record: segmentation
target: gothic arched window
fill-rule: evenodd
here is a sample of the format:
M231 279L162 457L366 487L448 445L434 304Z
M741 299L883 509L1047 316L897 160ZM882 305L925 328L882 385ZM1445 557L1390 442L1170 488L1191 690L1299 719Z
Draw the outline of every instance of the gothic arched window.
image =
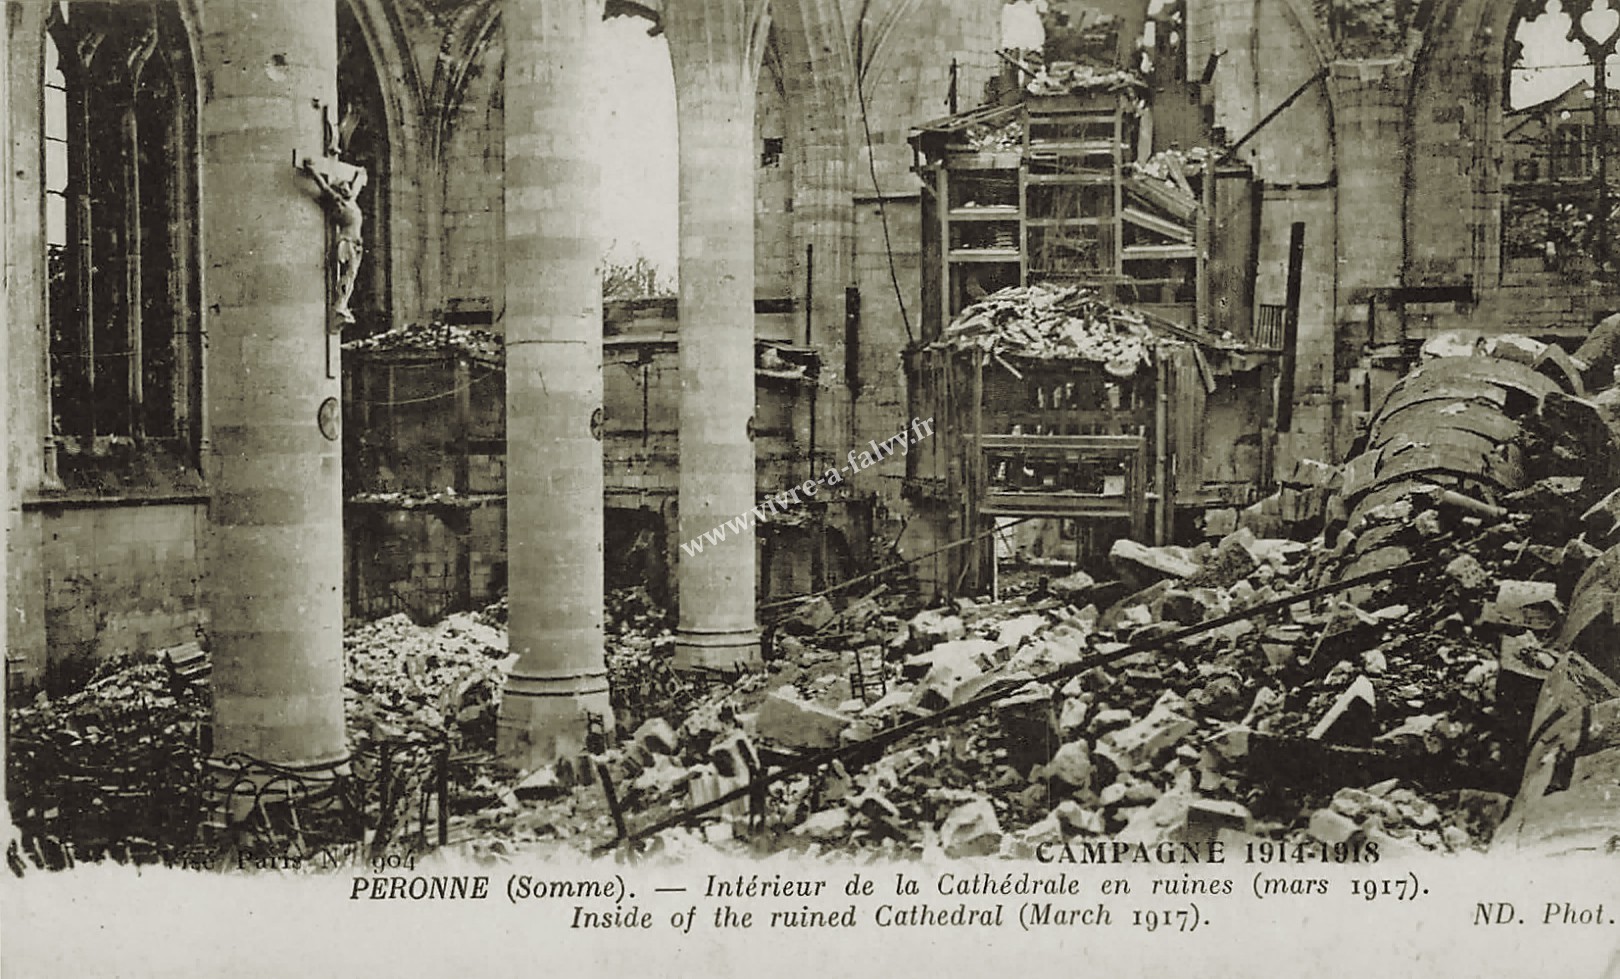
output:
M76 470L123 468L155 453L188 464L195 461L191 439L198 395L195 251L194 134L192 67L183 29L173 3L56 3L45 40L42 111L44 228L47 255L52 423L58 473L71 484Z

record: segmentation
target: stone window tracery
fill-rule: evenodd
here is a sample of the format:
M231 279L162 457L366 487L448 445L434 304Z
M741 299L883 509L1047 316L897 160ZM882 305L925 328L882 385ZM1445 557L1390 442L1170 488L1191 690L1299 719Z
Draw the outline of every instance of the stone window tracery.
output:
M57 3L46 30L42 86L43 201L47 276L51 417L55 472L70 488L108 488L111 473L140 468L155 455L194 469L199 365L195 262L194 103L189 48L172 3Z

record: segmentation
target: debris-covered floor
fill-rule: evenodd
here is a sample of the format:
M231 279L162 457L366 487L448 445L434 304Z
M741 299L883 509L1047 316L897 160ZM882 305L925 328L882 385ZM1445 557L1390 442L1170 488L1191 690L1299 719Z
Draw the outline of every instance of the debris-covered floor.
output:
M491 758L507 654L504 603L423 626L401 615L351 626L345 638L349 734L358 758L385 745L448 745L446 829L450 845L481 856L553 848L599 853L621 836L609 797L641 849L679 853L698 846L745 852L835 848L895 857L924 854L1033 856L1040 845L1096 837L1150 844L1173 840L1318 842L1341 852L1458 851L1489 846L1525 776L1526 749L1568 714L1582 719L1566 748L1591 755L1612 741L1613 685L1572 670L1568 638L1602 616L1577 619L1580 588L1605 574L1620 525L1607 403L1561 396L1509 346L1499 360L1453 357L1410 374L1345 467L1303 466L1277 495L1248 508L1236 530L1195 547L1150 547L1122 539L1090 569L1006 566L998 594L923 608L899 581L868 583L866 594L809 597L767 628L765 671L701 683L670 670L671 620L640 588L614 592L607 603L609 671L620 737L592 761L534 772L503 771ZM209 750L207 674L167 662L109 662L81 692L12 710L7 775L14 819L37 837L60 839L81 857L184 845L194 834L198 773ZM371 832L438 822L439 797L412 814L420 784L364 803ZM1490 435L1490 449L1474 463L1452 456L1447 427ZM1561 670L1575 710L1536 711ZM777 773L764 792L712 805L749 784L749 772ZM1564 760L1547 785L1572 781ZM1478 402L1484 384L1504 393Z

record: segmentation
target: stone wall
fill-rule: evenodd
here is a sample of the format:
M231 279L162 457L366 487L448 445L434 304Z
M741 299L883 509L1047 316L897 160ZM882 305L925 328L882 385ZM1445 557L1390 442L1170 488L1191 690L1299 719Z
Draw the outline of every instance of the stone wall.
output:
M200 584L204 570L198 544L207 520L207 506L202 503L155 503L135 506L30 506L22 515L10 546L12 616L7 652L8 680L28 687L82 679L89 664L120 654L150 653L195 641L209 618L201 603Z

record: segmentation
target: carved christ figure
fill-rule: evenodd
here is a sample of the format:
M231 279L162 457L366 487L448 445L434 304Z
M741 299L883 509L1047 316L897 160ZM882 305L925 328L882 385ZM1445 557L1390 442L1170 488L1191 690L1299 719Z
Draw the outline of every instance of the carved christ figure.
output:
M336 165L352 173L347 179L336 179L316 164L314 160L306 157L298 168L316 183L321 193L321 200L335 232L335 282L332 307L339 324L351 324L356 322L349 305L363 253L362 232L364 216L357 199L367 182L366 169L342 164Z

